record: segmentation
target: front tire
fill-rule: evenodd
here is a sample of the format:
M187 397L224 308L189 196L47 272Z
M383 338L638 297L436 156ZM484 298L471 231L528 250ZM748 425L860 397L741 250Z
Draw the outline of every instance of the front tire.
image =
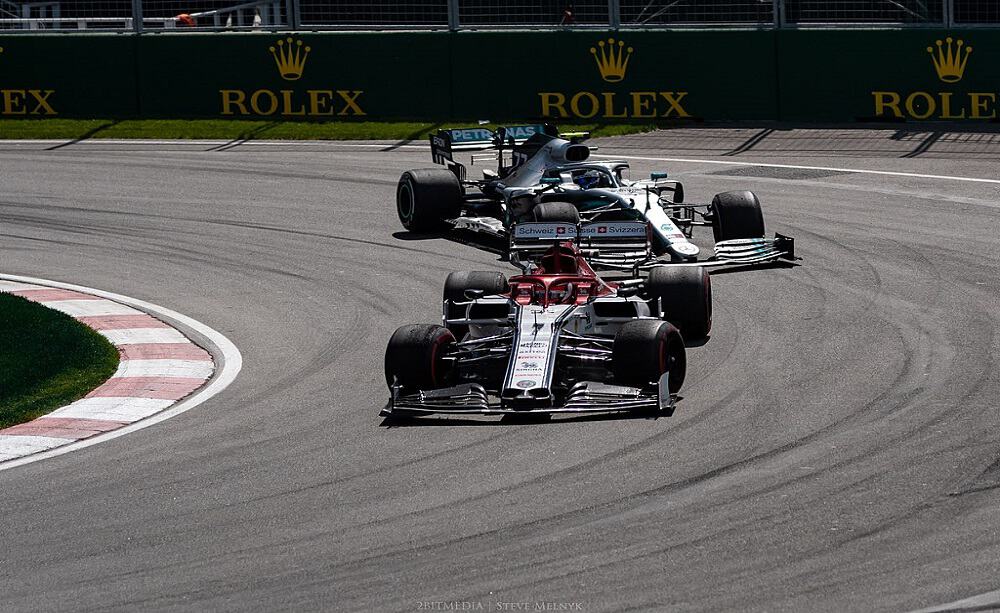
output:
M765 230L762 212L759 200L752 191L732 191L718 194L714 197L711 206L713 218L713 234L716 242L726 240L763 237Z
M664 373L668 373L668 388L670 393L678 393L683 383L686 372L686 355L683 338L677 328L670 323L656 320L634 320L623 325L615 336L612 352L612 368L615 382L622 385L645 387L658 381Z
M416 324L400 326L389 340L386 351L384 365L387 384L391 390L394 380L404 388L425 390L443 387L446 379L446 369L442 358L447 346L455 342L455 337L450 331L439 325Z
M466 312L466 306L455 306L453 302L464 302L469 301L465 294L468 289L482 290L486 296L505 293L508 289L507 277L502 273L494 271L470 271L466 272L451 272L444 283L443 298L446 303L445 309L445 319L453 319L462 318ZM468 326L460 325L447 325L457 339L461 339L468 333Z
M712 303L711 280L707 269L703 267L683 266L663 266L652 269L647 281L647 290L651 309L655 312L658 302L662 312L662 317L678 328L685 339L690 340L703 339L710 334L712 323Z
M463 202L463 188L455 174L446 169L419 169L405 172L401 175L396 192L397 213L402 226L410 231L435 231L445 227L444 220L458 216Z

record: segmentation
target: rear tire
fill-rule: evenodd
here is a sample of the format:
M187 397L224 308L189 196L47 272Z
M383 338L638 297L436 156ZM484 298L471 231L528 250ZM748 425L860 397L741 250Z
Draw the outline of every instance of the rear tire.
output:
M494 271L469 271L467 272L452 272L447 277L444 286L443 297L446 302L445 319L461 318L465 315L467 306L453 306L452 302L463 302L468 300L465 295L466 290L472 289L483 290L484 295L494 295L504 293L508 290L507 278L503 273ZM447 328L454 334L455 338L460 340L468 333L468 326L460 325L448 325Z
M538 222L566 222L576 224L580 222L580 217L578 209L572 203L560 202L544 202L536 205L532 210L531 216L533 221Z
M463 188L455 174L446 169L420 169L403 172L397 185L396 200L398 217L405 229L412 231L432 231L444 228L444 219L458 217L463 200Z
M763 217L759 200L752 191L733 191L717 194L713 199L711 206L713 218L713 231L716 242L725 240L763 237L765 231Z
M707 269L700 267L678 266L663 266L652 269L647 282L647 289L651 311L656 312L657 300L662 311L662 317L678 328L685 339L690 341L702 339L710 334L712 323L712 304L711 281Z
M445 370L442 358L443 350L450 344L455 343L455 337L450 331L439 325L416 324L400 326L390 338L386 351L384 367L387 384L391 389L395 378L404 388L425 390L443 387L445 380Z
M683 339L680 332L671 323L655 320L634 320L623 325L615 336L612 353L612 365L615 382L622 385L645 387L658 381L662 373L668 373L668 388L671 394L679 391L684 381L686 370L686 354Z

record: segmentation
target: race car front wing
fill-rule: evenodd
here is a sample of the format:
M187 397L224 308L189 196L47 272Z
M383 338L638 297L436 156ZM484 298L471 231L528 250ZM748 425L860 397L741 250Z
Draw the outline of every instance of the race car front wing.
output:
M561 403L550 406L522 407L512 408L495 399L478 383L465 383L450 387L405 394L398 385L393 386L389 405L380 413L384 416L397 416L431 414L488 415L559 414L568 413L606 413L652 411L668 416L673 414L677 399L668 389L668 375L664 374L654 387L644 388L614 385L597 382L579 382L571 388Z

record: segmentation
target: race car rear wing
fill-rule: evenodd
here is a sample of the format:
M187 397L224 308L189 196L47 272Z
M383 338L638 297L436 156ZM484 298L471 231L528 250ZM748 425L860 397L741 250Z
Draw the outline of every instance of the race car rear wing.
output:
M648 234L648 226L646 221L617 221L613 222L588 222L577 224L566 222L521 222L511 227L509 249L510 261L516 265L532 262L556 243L573 241L593 266L612 270L631 271L635 274L659 266L699 266L706 267L767 264L782 260L795 261L794 239L778 233L771 240L766 237L717 241L713 256L705 260L680 262L659 260L654 257Z
M571 241L578 246L583 254L589 258L596 257L609 257L626 261L641 261L651 258L652 254L646 221L615 221L613 222L586 222L579 224L567 222L524 222L516 224L511 228L509 249L512 261L530 261L543 253L557 243Z
M433 163L445 165L457 175L460 180L466 180L466 168L454 159L454 152L469 152L489 150L495 150L502 153L503 149L511 149L537 133L558 137L560 133L555 126L547 123L498 127L495 131L480 127L449 129L440 129L429 137Z

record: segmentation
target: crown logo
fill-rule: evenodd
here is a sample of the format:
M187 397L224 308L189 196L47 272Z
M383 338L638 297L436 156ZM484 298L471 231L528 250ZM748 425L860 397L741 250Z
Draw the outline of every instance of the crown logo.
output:
M616 42L614 38L608 38L606 44L603 40L599 42L597 48L591 46L590 51L594 57L603 80L613 83L622 81L625 77L629 59L633 51L632 47L625 48L625 43L620 40Z
M964 41L960 39L956 41L955 47L953 49L953 37L948 37L944 40L936 40L936 52L934 47L927 47L927 51L931 54L937 74L940 80L947 83L955 83L960 81L963 77L969 55L973 50L972 46L963 47Z
M279 39L276 44L277 48L273 46L269 47L277 65L281 78L290 81L298 80L302 76L308 54L312 48L308 46L303 47L302 40L295 41L290 37L283 40Z

